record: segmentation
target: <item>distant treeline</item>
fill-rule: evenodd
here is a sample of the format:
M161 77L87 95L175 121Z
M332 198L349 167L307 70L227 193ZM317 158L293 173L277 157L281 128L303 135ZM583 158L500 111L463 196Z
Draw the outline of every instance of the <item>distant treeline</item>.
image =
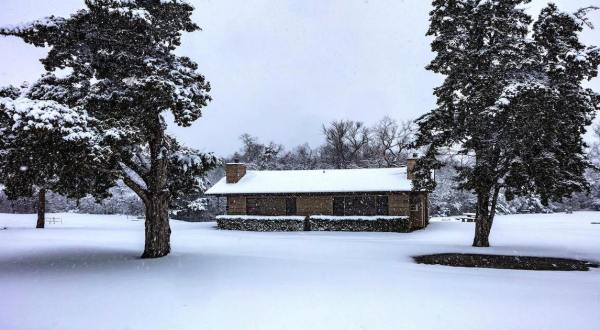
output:
M249 134L244 134L240 137L242 148L225 161L238 160L245 163L252 169L266 170L281 169L355 168L372 168L402 166L415 150L410 147L416 130L412 121L399 122L386 116L371 127L361 122L349 120L335 121L322 126L323 140L321 145L314 147L304 144L288 149L275 142L263 143ZM445 166L436 172L437 187L430 197L431 215L436 216L446 216L457 215L475 210L476 198L472 193L455 189L456 166L465 166L465 156L454 154L450 151L443 157ZM590 194L578 193L567 199L544 206L537 196L520 197L509 201L501 194L499 198L497 209L500 214L525 213L544 213L588 209L600 210L600 175L597 170L590 169L585 174L591 185ZM600 148L597 141L590 147L588 156L596 166L600 167ZM595 140L600 142L600 127L595 127ZM219 169L215 178L223 176L223 170Z
M333 168L337 169L356 168L391 167L403 165L411 152L410 147L414 130L414 126L411 121L398 122L388 117L384 118L372 126L368 126L359 121L345 120L335 121L322 126L323 140L322 144L313 148L307 144L300 145L288 150L283 145L273 142L263 144L257 138L245 133L240 138L242 145L241 149L230 157L230 160L236 159L248 164L249 168L266 170L271 169L302 169Z
M407 158L417 151L410 148L414 135L414 126L411 121L399 122L387 116L371 126L358 121L346 120L334 121L322 126L323 140L321 144L315 147L305 144L289 148L275 142L262 143L257 137L246 134L240 136L241 148L222 160L225 162L236 160L245 163L250 169L265 170L372 168L404 166ZM50 192L47 197L47 207L49 212L61 212L72 211L84 213L107 214L143 214L143 204L135 194L122 183L111 189L112 197L97 202L92 196L75 201ZM445 159L446 166L436 172L437 187L430 197L431 214L435 216L451 216L474 211L476 197L470 193L454 189L455 166L464 165L461 159L448 155ZM561 202L543 206L539 198L535 196L517 198L508 203L502 195L497 206L500 213L533 213L588 209L600 209L600 175L591 169L586 175L591 184L590 194L578 194ZM172 212L173 217L188 220L210 220L214 215L223 213L225 209L224 200L212 197L208 198L201 196L187 196L177 203L180 207ZM0 190L0 212L13 213L36 213L37 198L21 198L10 202ZM208 173L208 185L213 184L224 176L224 169L220 167ZM599 144L594 143L590 149L589 156L596 164L600 164ZM600 129L595 129L596 136L600 141Z

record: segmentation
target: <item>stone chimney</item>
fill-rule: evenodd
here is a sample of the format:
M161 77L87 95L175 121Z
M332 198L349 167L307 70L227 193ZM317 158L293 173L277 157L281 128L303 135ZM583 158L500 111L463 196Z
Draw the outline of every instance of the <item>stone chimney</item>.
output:
M225 164L226 182L227 183L237 183L246 173L246 165L243 163L238 162L237 158L233 163L229 163Z
M415 152L411 157L407 159L407 179L412 180L414 179L414 168L416 164L417 160L417 155Z

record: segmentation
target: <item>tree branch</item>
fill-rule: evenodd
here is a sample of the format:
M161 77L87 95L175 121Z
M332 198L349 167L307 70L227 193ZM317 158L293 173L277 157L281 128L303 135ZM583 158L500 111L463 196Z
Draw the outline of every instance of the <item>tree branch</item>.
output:
M141 198L145 205L146 203L147 205L148 199L146 192L141 186L136 183L130 178L128 176L124 176L123 181L127 186L131 189Z
M125 164L121 162L120 165L122 169L123 173L123 182L130 188L146 203L148 202L147 185L141 177L132 169Z

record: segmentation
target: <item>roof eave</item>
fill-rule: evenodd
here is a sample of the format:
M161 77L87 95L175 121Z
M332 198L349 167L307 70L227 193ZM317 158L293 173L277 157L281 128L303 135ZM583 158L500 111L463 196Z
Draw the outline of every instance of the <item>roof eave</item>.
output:
M419 191L411 190L378 190L376 191L333 191L311 192L235 192L213 193L205 193L205 195L209 195L219 197L231 196L250 195L310 195L333 195L338 194L342 195L351 194L383 194L396 193L419 192L428 192L424 190L417 190Z

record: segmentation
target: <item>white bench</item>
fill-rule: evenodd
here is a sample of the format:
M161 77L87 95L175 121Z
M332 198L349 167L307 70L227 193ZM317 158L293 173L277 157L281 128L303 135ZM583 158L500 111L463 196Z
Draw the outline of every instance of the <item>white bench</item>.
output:
M460 222L475 222L476 214L474 213L464 213L464 214L456 218L460 220L462 221Z
M50 224L63 223L62 218L58 217L47 217L46 220L46 222Z
M131 221L138 221L145 220L145 218L144 216L134 215L126 215L126 219L130 220Z

